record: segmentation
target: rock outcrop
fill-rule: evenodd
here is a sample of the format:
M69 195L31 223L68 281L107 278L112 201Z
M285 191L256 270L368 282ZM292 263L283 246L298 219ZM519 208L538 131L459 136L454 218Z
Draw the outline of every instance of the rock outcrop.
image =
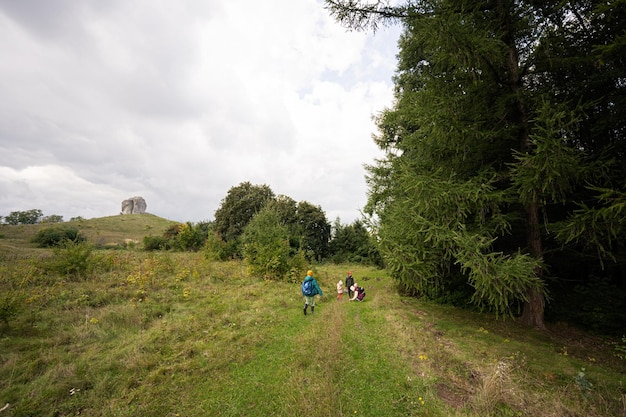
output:
M121 209L121 214L142 214L146 212L147 205L143 197L137 196L123 201L121 206L122 210Z

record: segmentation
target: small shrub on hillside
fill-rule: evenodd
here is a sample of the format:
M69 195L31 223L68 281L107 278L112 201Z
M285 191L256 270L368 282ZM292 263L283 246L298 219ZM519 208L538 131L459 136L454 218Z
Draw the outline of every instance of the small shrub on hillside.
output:
M95 268L95 262L92 256L92 247L84 243L77 243L72 241L68 241L64 245L55 248L53 257L49 262L49 266L51 270L60 274L60 275L76 279L85 278L89 272Z
M228 243L224 242L221 238L217 232L210 232L206 241L204 254L206 259L212 261L225 261L228 259L232 252L228 247Z
M299 250L291 259L290 264L291 265L287 281L293 283L300 282L305 274L305 271L309 268L309 263L303 251Z
M18 311L21 301L15 292L10 291L3 293L0 297L0 322L4 323L5 325L9 325L10 320L17 315Z
M73 242L77 243L82 242L86 239L81 236L78 228L67 226L55 226L57 227L44 228L39 231L32 240L33 243L36 243L38 247L54 247L62 245L67 242Z
M145 236L143 239L143 243L145 251L150 251L167 250L172 249L168 239L162 236Z
M176 236L175 242L179 250L186 251L197 251L201 249L207 240L208 231L202 222L201 224L195 225L190 222L180 224L178 233Z

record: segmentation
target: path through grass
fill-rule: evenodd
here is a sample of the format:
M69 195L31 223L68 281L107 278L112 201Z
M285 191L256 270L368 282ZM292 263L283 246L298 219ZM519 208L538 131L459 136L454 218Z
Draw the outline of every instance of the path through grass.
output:
M246 276L242 265L234 263L208 263L200 255L142 254L146 259L132 259L123 253L116 254L110 270L88 281L54 283L34 276L10 287L6 283L13 271L5 265L4 288L17 288L24 293L26 306L2 330L0 341L0 408L8 403L0 416L140 416L144 417L227 416L620 416L626 412L625 363L613 355L607 339L584 337L598 343L581 345L556 333L538 333L518 326L513 320L494 322L493 317L401 297L395 292L392 280L381 271L365 268L353 270L357 280L368 290L364 303L335 301L334 284L345 275L346 266L322 266L315 269L325 294L312 315L303 316L299 283L264 282Z

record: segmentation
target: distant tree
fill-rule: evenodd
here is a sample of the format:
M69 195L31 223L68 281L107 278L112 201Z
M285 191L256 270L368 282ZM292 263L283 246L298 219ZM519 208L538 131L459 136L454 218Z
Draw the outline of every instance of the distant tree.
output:
M11 212L10 214L4 217L4 222L9 225L16 225L20 224L19 217L19 212Z
M376 252L376 248L371 246L371 242L370 235L363 222L357 219L351 225L342 225L337 218L334 227L334 231L332 239L330 243L330 248L334 262L354 262L375 263L375 259L370 261L370 256Z
M275 211L279 218L280 224L287 228L289 236L289 241L292 254L294 254L300 250L300 233L298 225L298 219L297 215L298 205L296 201L290 197L284 195L280 195L276 197L276 199L272 200L267 203L271 210Z
M330 233L331 227L330 223L327 221L325 213L320 206L316 206L306 201L303 201L298 204L297 211L297 229L300 242L300 249L304 251L309 257L319 261L328 256L329 252Z
M251 220L263 207L267 202L274 199L274 194L268 185L254 185L249 182L244 182L236 186L231 188L215 213L214 228L225 242L229 242L238 240L247 225Z
M63 221L63 216L59 215L47 215L49 216L44 216L40 221L40 223L62 223Z
M38 209L33 209L25 211L16 211L12 212L7 216L5 218L5 222L10 225L27 224L36 224L43 215L42 211Z
M282 225L278 213L268 205L253 217L246 227L241 239L243 246L243 254L250 273L266 279L284 279L287 275L291 268L290 256L289 235L286 227Z

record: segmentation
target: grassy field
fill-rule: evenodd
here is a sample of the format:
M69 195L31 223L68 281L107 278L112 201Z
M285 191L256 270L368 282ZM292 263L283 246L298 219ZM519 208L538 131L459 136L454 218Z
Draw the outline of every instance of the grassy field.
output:
M299 283L269 282L247 275L245 265L237 262L210 263L201 253L148 253L137 250L95 250L90 260L93 265L87 277L62 278L47 267L56 254L29 246L23 226L0 227L0 309L4 322L0 322L0 417L11 416L357 416L626 416L626 363L619 355L624 341L589 335L563 325L552 325L547 333L522 328L513 320L495 320L489 316L399 296L385 271L353 265L313 265L314 270L324 292L313 315L303 316ZM124 216L90 225L90 242L106 235L111 242L142 238L141 234L158 234L170 224L157 217L149 228ZM364 302L337 302L334 289L337 281L344 278L348 269L368 292ZM134 224L132 233L124 231L127 223Z

